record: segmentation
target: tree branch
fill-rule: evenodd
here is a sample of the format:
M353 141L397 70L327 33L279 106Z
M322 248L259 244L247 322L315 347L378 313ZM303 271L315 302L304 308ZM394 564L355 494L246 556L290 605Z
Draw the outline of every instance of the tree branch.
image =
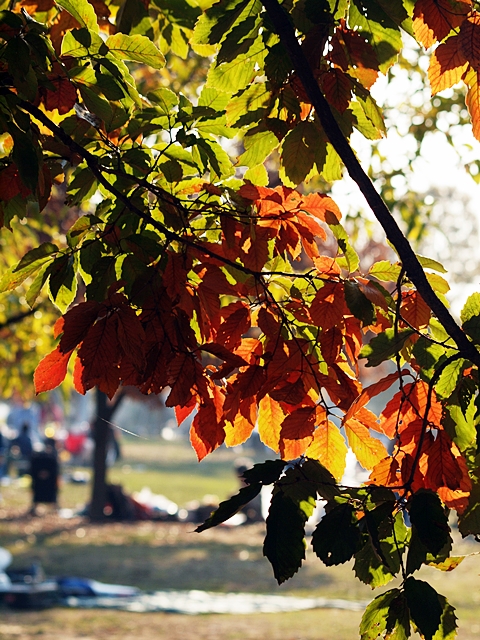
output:
M408 241L405 237L370 179L363 169L333 115L329 105L322 93L298 41L294 29L286 13L276 0L261 0L275 28L277 33L291 60L295 72L300 79L330 142L344 163L351 177L356 183L383 229L388 239L395 248L408 276L422 297L456 343L462 355L480 367L480 353L455 321L451 314L435 293L427 279L422 267Z

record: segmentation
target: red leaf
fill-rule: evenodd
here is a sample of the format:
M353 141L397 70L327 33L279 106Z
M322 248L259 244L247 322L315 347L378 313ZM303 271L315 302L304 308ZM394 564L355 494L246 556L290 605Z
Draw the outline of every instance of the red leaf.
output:
M125 356L135 369L139 370L143 370L145 363L144 346L145 348L145 333L139 318L131 307L127 304L123 304L117 307L118 323L118 337L121 348Z
M36 368L34 374L34 379L35 391L37 395L42 392L49 391L55 388L61 384L65 378L67 371L68 364L72 351L64 353L60 350L59 345L57 348L42 359Z
M466 20L465 20L461 26L458 38L462 53L473 69L478 70L480 63L480 14L474 11L471 16Z
M77 353L83 365L81 380L85 389L89 389L96 386L111 399L118 388L120 380L118 366L120 358L120 354L117 334L118 320L116 314L98 320L94 326L90 328Z
M351 79L340 68L333 68L322 74L321 79L322 88L325 94L327 101L341 113L345 112L349 105L352 98L352 88L353 84Z
M12 162L8 167L0 171L0 200L7 202L20 193L25 197L29 195L31 192L23 183L20 179L17 166Z
M322 331L320 338L320 344L322 356L327 363L328 364L333 364L340 355L343 342L343 335L341 330L337 327L334 327L330 329Z
M205 343L200 346L201 350L211 354L218 358L223 360L235 368L249 365L248 362L238 355L233 353L223 346L216 343Z
M189 353L180 353L174 358L170 364L168 374L168 381L171 387L171 391L165 402L166 406L172 407L177 405L184 406L190 403L193 394L192 389L195 384L195 365L193 356Z
M316 417L316 406L311 407L302 407L293 411L290 415L286 416L282 423L280 437L280 439L299 440L312 435L314 430Z
M74 362L73 378L73 382L75 390L80 394L85 395L88 389L85 386L83 379L83 374L84 368L80 358L77 355Z
M43 101L46 109L50 111L54 110L58 110L59 115L64 115L72 110L77 100L77 91L75 87L68 78L68 77L56 74L49 77L49 82L53 84L55 88L54 90L46 89L45 95Z
M221 324L218 330L215 342L221 344L227 348L232 350L239 346L241 342L242 335L246 333L251 326L250 317L250 312L247 306L243 303L239 301L230 305L222 310L222 314L225 319Z
M59 345L61 351L65 353L77 347L84 339L90 329L97 319L102 307L98 302L92 301L87 301L74 306L63 316L63 323L60 323L60 318L55 327L58 336L60 332L63 332Z

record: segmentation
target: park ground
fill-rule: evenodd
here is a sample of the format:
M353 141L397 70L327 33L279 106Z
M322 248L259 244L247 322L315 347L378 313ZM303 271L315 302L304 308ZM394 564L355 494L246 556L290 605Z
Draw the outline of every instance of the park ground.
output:
M355 579L350 566L325 568L309 549L305 564L295 577L278 588L267 560L262 555L264 524L233 528L222 527L197 534L190 523L156 522L90 524L82 517L62 518L51 513L37 518L28 517L29 487L14 483L1 489L0 518L0 545L8 548L14 557L13 566L24 566L38 560L48 575L75 575L112 583L132 585L148 591L167 589L262 593L368 601L378 594ZM0 610L0 639L5 640L164 640L331 640L355 640L362 612L330 609L309 610L304 612L273 614L189 616L165 613L137 613L102 610L78 610L57 607L40 611ZM236 491L237 485L232 463L239 452L221 450L199 465L187 445L157 441L125 441L123 459L111 470L110 481L122 484L127 492L139 491L146 485L155 493L161 493L182 506L195 499L200 500L206 495L215 495L221 500ZM427 567L417 577L426 579L456 607L460 623L459 640L472 640L480 638L480 555L471 555L454 571L445 573ZM88 486L64 483L61 495L61 507L74 510L88 499ZM462 540L456 535L456 554L476 553L478 543Z

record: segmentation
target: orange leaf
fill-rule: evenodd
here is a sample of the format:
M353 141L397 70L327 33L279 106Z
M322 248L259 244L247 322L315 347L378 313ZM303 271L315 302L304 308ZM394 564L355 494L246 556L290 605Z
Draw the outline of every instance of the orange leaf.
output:
M215 405L211 402L201 404L193 420L190 431L190 441L197 455L199 461L214 450L223 443L225 435L223 424L217 424Z
M345 431L349 445L355 454L360 465L366 469L372 469L384 458L388 455L384 445L381 441L371 436L367 427L354 418L350 418L344 425Z
M281 425L285 417L285 414L282 409L280 404L267 395L259 401L258 428L259 435L261 441L276 452L279 452L279 444Z
M443 40L450 32L454 28L460 26L470 12L472 4L470 0L416 0L413 16L413 28L415 36L418 42L426 48L431 47L435 42Z
M389 456L380 461L373 469L369 477L369 484L374 484L378 486L395 486L401 483L401 478L399 472L399 464L397 459Z
M400 377L398 372L396 372L386 376L377 382L365 388L355 401L352 404L344 418L345 421L352 417L374 397L387 390ZM404 370L400 375L408 375L409 372Z
M460 48L459 36L457 35L449 38L435 49L430 59L430 63L428 73L432 94L433 95L445 89L450 88L461 80L468 66L468 61Z
M323 194L315 193L311 193L304 197L300 208L308 213L329 224L337 224L340 220L342 215L337 205L332 198Z
M256 420L256 403L255 398L249 397L242 401L240 405L239 410L234 419L233 422L227 421L225 425L225 443L227 447L233 447L243 444L250 436L254 428Z
M346 312L346 306L344 294L344 287L342 283L338 283L326 282L322 288L318 290L310 307L310 314L314 323L323 330L327 330L341 323Z
M346 464L346 456L348 449L344 438L335 424L327 419L323 419L319 424L315 430L313 436L313 440L304 453L308 458L312 458L317 460L328 469L339 482L344 473Z
M466 104L472 121L473 133L476 139L480 141L480 90L478 82L478 73L471 69L467 74L465 81L469 87L466 96Z
M64 353L60 350L59 345L57 348L42 359L36 368L34 374L34 379L35 391L37 395L42 392L49 391L55 388L61 384L66 376L68 364L72 351Z
M328 256L320 256L312 259L317 270L323 275L332 275L336 276L341 274L341 269L337 263L335 258Z
M401 312L402 317L413 327L419 329L428 325L431 314L431 310L417 291L415 291L408 294L407 295L402 303Z
M174 410L176 419L177 421L177 425L180 426L183 422L194 410L196 406L196 400L192 397L188 404L183 407L175 406Z

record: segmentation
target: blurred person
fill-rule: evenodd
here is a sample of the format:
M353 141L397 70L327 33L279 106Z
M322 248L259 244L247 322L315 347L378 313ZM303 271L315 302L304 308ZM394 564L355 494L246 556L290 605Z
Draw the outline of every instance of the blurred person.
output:
M56 442L54 438L46 438L43 450L35 451L31 457L30 472L32 480L31 488L32 490L32 506L30 512L31 515L37 515L37 508L39 503L52 505L57 510L58 492L60 471L56 446Z
M30 427L28 423L23 423L19 433L14 439L10 441L7 466L11 463L15 463L18 477L21 477L27 473L29 469L33 450L32 441L30 435Z

